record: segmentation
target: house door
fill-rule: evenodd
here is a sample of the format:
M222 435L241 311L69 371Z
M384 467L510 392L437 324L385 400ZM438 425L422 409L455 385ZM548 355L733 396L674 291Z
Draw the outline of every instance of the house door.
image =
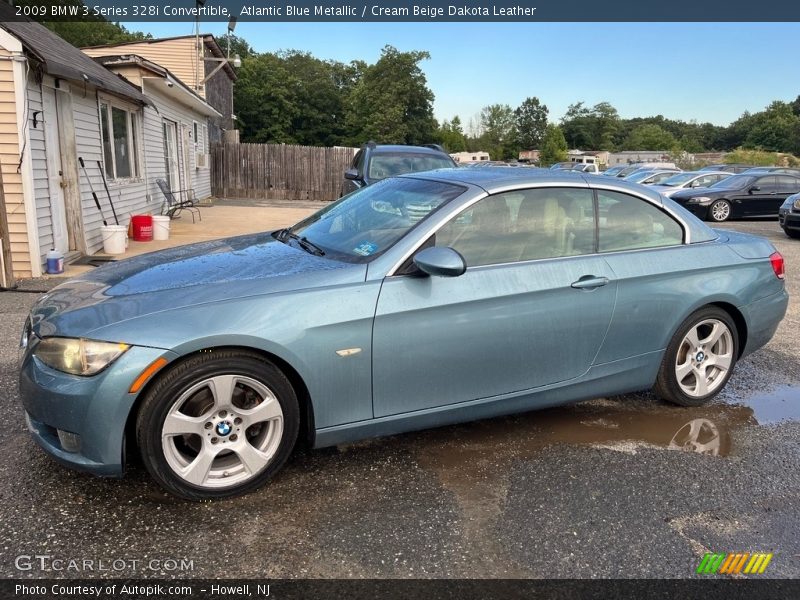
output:
M163 120L164 140L164 152L166 179L170 190L177 190L181 189L180 180L180 174L178 148L178 130L177 123L167 120Z
M62 166L61 149L55 89L47 86L42 86L43 116L43 123L45 138L47 166L47 172L49 188L50 217L52 225L53 247L63 253L70 251L64 192L65 180Z

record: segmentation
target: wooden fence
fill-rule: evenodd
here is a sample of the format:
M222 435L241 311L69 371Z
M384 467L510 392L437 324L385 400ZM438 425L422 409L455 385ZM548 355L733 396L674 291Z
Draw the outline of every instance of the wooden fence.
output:
M275 144L229 143L217 143L210 148L212 192L215 197L265 199L330 201L339 197L345 171L350 165L357 149L340 147L317 147Z

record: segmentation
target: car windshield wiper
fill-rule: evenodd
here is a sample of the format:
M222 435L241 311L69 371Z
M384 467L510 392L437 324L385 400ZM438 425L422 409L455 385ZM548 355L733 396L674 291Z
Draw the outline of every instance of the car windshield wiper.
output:
M275 236L278 241L285 242L287 239L291 239L297 242L300 247L307 252L316 256L324 256L325 254L324 250L303 236L300 236L294 233L287 227L276 232Z

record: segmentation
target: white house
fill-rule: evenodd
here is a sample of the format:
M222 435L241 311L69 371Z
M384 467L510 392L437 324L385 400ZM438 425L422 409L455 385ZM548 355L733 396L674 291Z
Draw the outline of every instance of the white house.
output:
M14 277L40 276L46 254L52 247L70 256L95 253L102 248L101 227L104 219L113 224L111 201L121 224L126 225L132 214L160 212L165 199L155 184L157 178L167 179L173 189L194 189L198 199L210 195L210 176L207 159L207 117L220 115L205 102L159 66L133 57L118 57L115 74L38 23L3 18L12 8L0 2L0 160L3 192L0 198L3 285ZM93 200L92 189L97 193L102 213Z

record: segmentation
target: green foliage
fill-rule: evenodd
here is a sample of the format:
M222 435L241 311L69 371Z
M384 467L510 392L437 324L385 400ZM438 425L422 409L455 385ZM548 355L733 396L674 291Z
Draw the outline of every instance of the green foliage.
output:
M630 132L623 145L623 150L670 150L678 146L677 140L672 133L655 124L646 124L639 126Z
M621 121L616 109L609 102L601 102L590 108L585 107L582 101L569 106L565 116L561 119L561 124L568 146L581 149L612 150L615 145L615 139L621 127Z
M781 158L779 154L774 152L768 152L761 150L739 148L726 155L724 161L727 163L740 163L749 164L757 166L769 166L781 164Z
M480 139L480 149L488 152L493 159L498 160L517 158L519 149L517 143L516 123L514 110L508 104L493 104L483 108L480 117L481 134Z
M540 158L539 162L540 166L549 166L555 163L566 160L568 146L563 131L559 126L552 124L548 124L546 128L540 153Z
M401 52L388 44L382 51L381 58L373 65L365 65L349 96L349 108L346 121L350 143L354 145L370 140L385 143L416 144L428 143L435 137L437 125L433 115L433 93L427 86L427 80L418 63L431 57L424 51Z
M784 102L776 101L768 106L766 110L751 116L748 122L749 127L743 145L747 148L789 152L800 153L800 116L794 113L792 105Z
M444 120L440 126L437 137L449 154L450 153L462 152L467 150L467 140L462 128L460 119L457 115L450 121Z
M234 90L234 103L243 142L254 142L291 143L295 142L292 124L297 112L296 99L291 92L293 79L283 59L275 54L260 54L243 61Z
M541 103L537 97L529 97L514 111L515 123L517 138L517 145L522 149L527 150L538 149L542 143L547 125L549 112L547 106Z

